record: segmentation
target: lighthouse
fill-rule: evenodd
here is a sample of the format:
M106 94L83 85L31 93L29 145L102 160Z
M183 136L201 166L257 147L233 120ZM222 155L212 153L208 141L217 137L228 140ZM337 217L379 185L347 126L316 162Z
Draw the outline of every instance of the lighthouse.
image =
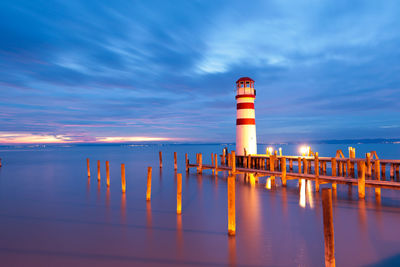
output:
M236 81L236 94L237 108L236 131L236 155L244 155L246 150L246 154L257 154L256 128L255 121L255 113L254 102L256 95L256 91L254 88L254 80L248 77L242 77Z

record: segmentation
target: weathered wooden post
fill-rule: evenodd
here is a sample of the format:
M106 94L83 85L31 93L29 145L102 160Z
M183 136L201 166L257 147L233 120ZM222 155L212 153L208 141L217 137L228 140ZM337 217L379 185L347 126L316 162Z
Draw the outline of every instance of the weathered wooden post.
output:
M301 174L302 172L301 161L301 157L298 157L298 173Z
M365 165L364 161L361 161L361 160L357 162L357 168L361 170L361 174L359 178L358 176L358 192L360 200L365 198Z
M326 174L326 171L327 167L326 169L327 163L325 160L323 163L323 174Z
M236 160L235 151L231 151L231 160L232 170L232 174L235 175L236 171Z
M271 155L270 158L270 170L271 172L275 171L275 163L276 157L275 155ZM272 177L271 175L270 178L271 186L274 186L275 184L275 177L272 173Z
M350 177L351 175L351 162L349 158L346 160L347 170L347 176Z
M188 164L189 166L188 156L186 152L185 155L185 168L186 172L189 172L189 167Z
M286 176L287 175L286 172L286 159L287 158L283 157L281 159L281 165L282 177L281 175L282 181L282 186L286 187L287 183Z
M331 267L335 267L335 260L334 237L334 227L333 223L332 204L332 194L331 189L325 187L322 191L322 195L323 217L324 230L325 256L325 266Z
M177 168L177 152L174 152L174 169L176 172Z
M399 164L397 164L396 167L396 172L397 178L398 180L400 175L398 174L400 174L399 171Z
M308 172L308 162L306 158L303 158L303 168L304 174L307 174Z
M337 175L336 169L337 165L336 158L331 158L331 165L332 173L332 177L336 177Z
M109 161L106 161L106 173L107 179L106 184L107 182L107 187L111 186L110 185L110 178L109 165Z
M221 165L225 165L226 163L226 151L224 147L222 156L221 161Z
M385 163L381 163L381 173L383 180L386 180L386 164Z
M394 165L392 162L390 165L390 178L393 178L394 176Z
M100 160L98 160L97 163L97 179L99 182L101 178L100 177Z
M289 171L292 172L293 168L293 160L291 157L289 160Z
M0 167L2 167L2 159L0 157ZM89 174L88 176L90 176Z
M159 167L162 168L162 151L159 151Z
M218 176L218 165L217 156L219 155L215 154L214 156L215 158L214 162L215 166L214 165L215 170L214 174L216 175L214 176Z
M151 197L151 189L152 181L151 183L152 177L152 167L148 167L147 180L147 185L146 200L149 201L150 201Z
M369 178L371 175L371 155L370 153L366 153L366 174Z
M122 189L122 193L125 193L126 191L126 186L125 171L125 164L121 164L121 181Z
M375 160L375 174L376 180L381 180L380 174L381 176L380 165L380 160ZM381 188L379 187L375 187L375 194L376 196L380 196L381 194Z
M235 214L235 176L228 176L228 235L233 236L234 236L236 231Z
M178 173L177 176L177 214L181 214L181 209L182 193L182 174Z
M319 184L319 161L318 152L315 152L314 157L314 161L315 177L315 186L316 192L319 192L320 187Z
M197 172L198 174L202 174L202 155L200 152L198 155L198 165Z
M90 179L90 162L89 158L86 159L87 163L87 174Z

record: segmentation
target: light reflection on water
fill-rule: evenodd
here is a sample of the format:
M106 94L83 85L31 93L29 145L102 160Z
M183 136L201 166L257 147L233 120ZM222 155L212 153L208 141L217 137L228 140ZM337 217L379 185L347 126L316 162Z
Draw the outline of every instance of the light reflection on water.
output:
M226 172L220 172L215 178L208 169L198 176L192 168L189 174L184 174L184 153L188 153L190 161L194 163L196 151L204 153L203 158L209 160L208 153L221 152L222 146L216 145L119 147L111 146L72 147L35 151L0 151L4 163L0 173L0 254L5 265L30 266L46 262L49 266L94 265L98 266L114 264L121 266L143 265L158 266L165 263L171 265L230 265L255 266L276 265L291 266L295 265L320 266L324 264L324 247L320 193L315 192L313 181L289 180L287 188L280 185L280 177L274 177L276 186L271 181L271 177L248 176L247 183L244 175L237 175L236 188L236 217L237 235L233 239L227 236ZM337 265L357 266L382 262L400 254L400 232L398 225L400 218L400 196L398 191L382 190L381 196L377 199L373 190L366 189L366 200L359 201L356 187L338 185L337 192L333 191L333 208L336 256ZM96 173L96 160L110 160L111 186L107 189L105 180L87 179L86 157L91 158L92 174ZM176 184L173 166L173 151L178 151L178 172L185 175L185 184L182 188L182 215L176 216ZM158 169L158 150L163 149L164 168L153 172L152 202L145 202L147 165ZM121 194L120 165L122 161L126 163L127 193ZM330 186L323 184L321 188Z

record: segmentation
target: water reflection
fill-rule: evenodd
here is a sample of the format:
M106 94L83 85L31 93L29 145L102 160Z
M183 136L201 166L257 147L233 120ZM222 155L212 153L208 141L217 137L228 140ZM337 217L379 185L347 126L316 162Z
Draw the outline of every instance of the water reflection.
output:
M299 202L300 207L305 208L306 208L307 204L307 202L309 206L312 210L314 207L313 190L312 181L303 179L300 179L299 182L300 191Z
M235 237L231 236L229 236L228 239L228 258L229 266L236 266L236 241Z
M124 193L122 193L121 198L121 219L122 223L126 224L126 194Z
M146 225L148 229L151 229L152 227L152 218L151 203L150 201L146 201Z
M266 184L265 188L267 189L271 189L271 178L269 177L268 179L267 177Z
M177 214L177 245L178 255L181 256L183 255L183 237L182 220L182 216L181 214Z

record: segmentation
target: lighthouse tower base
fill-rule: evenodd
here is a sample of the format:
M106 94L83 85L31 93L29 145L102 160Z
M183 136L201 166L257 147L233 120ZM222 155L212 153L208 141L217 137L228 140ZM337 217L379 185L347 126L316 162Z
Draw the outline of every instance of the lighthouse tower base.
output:
M237 125L236 128L236 154L239 155L245 155L244 151L246 150L246 154L257 154L257 150L256 131L256 126L254 125Z

